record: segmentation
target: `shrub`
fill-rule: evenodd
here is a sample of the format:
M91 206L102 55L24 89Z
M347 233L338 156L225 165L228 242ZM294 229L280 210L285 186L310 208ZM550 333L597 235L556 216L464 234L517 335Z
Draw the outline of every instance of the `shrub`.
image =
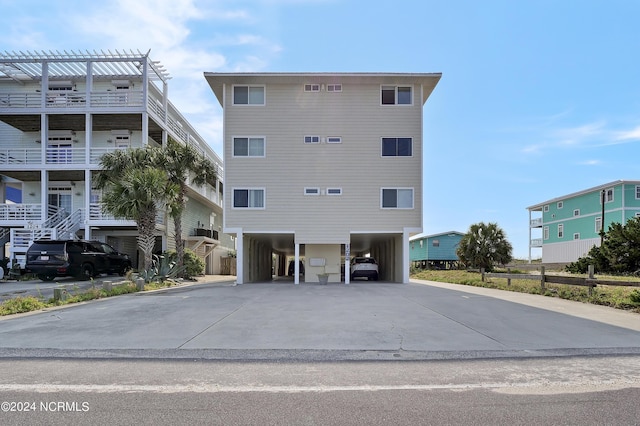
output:
M8 315L12 314L28 312L45 308L47 304L36 298L32 296L27 296L25 297L17 297L13 299L7 300L0 305L0 315Z
M185 247L183 261L184 273L183 271L184 278L192 278L196 276L204 274L205 266L204 261L195 254L196 253L191 250ZM177 254L175 251L172 250L165 253L165 255L169 260L175 261Z

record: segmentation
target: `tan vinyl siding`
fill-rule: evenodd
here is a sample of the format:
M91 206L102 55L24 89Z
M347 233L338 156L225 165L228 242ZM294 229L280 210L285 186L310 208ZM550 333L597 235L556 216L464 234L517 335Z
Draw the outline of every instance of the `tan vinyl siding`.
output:
M226 225L230 227L242 226L246 233L253 229L263 231L292 231L318 242L346 240L350 231L389 231L421 226L422 190L421 160L422 156L421 123L422 105L419 86L413 86L413 106L380 106L380 84L359 84L343 82L343 92L304 92L303 85L270 84L266 82L266 106L232 106L231 85L227 87L225 111L225 189L228 202ZM265 136L266 158L233 158L231 149L233 136ZM414 208L410 210L381 209L381 187L414 188ZM266 188L265 210L232 209L232 192L234 188ZM412 137L412 157L381 157L381 137ZM342 144L304 144L304 135L341 136ZM324 191L328 188L342 188L342 196L304 196L304 187L317 187ZM282 117L288 117L284 125Z

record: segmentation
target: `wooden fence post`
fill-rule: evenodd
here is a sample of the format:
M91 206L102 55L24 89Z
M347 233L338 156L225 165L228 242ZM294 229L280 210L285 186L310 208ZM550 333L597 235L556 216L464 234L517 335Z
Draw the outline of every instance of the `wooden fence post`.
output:
M480 268L481 276L481 281L484 282L485 280L485 270L484 268Z
M507 279L507 286L510 286L511 284L511 279L509 276ZM507 268L507 273L510 274L511 274L511 268Z
M545 267L543 266L540 267L541 275L541 288L543 295L546 290L545 289Z
M594 279L594 265L590 264L589 266L588 264L588 274L590 280ZM588 289L588 295L591 296L592 296L593 290L593 286L590 282L589 284Z

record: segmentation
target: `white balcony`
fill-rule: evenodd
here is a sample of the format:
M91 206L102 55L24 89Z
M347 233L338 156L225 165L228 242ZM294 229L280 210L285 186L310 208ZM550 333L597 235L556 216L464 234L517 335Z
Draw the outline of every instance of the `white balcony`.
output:
M541 218L537 218L535 219L531 219L530 222L530 227L534 228L535 227L542 227L543 221L543 219Z
M539 238L535 239L531 239L530 243L530 247L542 247L543 245L543 240L542 238Z

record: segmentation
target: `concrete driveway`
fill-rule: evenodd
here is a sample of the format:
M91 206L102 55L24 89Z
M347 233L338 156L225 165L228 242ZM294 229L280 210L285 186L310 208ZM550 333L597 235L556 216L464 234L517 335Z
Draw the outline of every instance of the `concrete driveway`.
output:
M55 356L151 358L262 359L442 359L612 354L640 354L640 315L603 307L538 296L424 281L401 284L362 281L350 284L312 284L270 283L235 285L229 280L116 297L22 316L0 318L0 356Z

